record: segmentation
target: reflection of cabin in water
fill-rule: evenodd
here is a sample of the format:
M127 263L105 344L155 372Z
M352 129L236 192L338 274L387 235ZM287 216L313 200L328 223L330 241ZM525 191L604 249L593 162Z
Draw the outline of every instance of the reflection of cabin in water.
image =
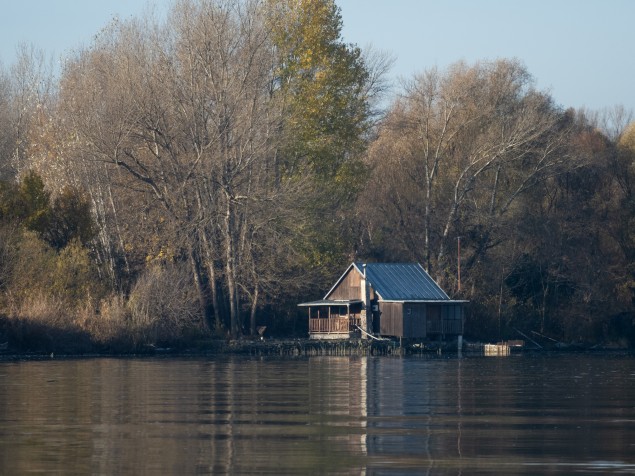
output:
M420 264L414 263L403 264L389 263L352 263L322 300L299 304L309 310L309 333L311 338L324 339L333 339L357 337L365 337L369 334L403 338L441 338L463 334L464 306L466 301L452 300L429 275Z

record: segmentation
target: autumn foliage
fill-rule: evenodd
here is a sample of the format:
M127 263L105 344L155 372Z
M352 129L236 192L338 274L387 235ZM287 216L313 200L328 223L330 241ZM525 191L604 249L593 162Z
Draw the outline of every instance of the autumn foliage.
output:
M599 113L563 109L545 92L537 89L529 71L516 58L455 64L446 69L426 68L402 84L392 99L380 96L389 59L373 57L341 38L342 18L333 0L178 0L164 22L151 17L112 22L92 42L67 60L58 78L45 73L39 55L24 49L18 65L0 73L0 282L0 339L19 349L125 350L184 345L207 338L255 335L256 326L265 325L272 335L306 335L306 320L295 304L320 297L351 260L420 261L452 296L470 300L465 338L495 340L530 335L539 340L625 346L635 344L635 201L635 129L630 112L617 108Z

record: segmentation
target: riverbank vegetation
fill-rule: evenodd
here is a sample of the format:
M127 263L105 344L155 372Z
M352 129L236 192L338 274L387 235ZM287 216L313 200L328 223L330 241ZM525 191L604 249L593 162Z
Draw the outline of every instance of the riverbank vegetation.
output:
M93 44L66 59L61 72L52 75L41 53L22 46L17 63L0 71L0 339L17 349L129 350L149 345L187 345L212 337L254 336L261 325L272 335L305 336L307 323L295 304L320 297L351 260L420 262L454 298L470 299L465 336L485 340L517 338L520 332L566 342L635 346L635 168L635 129L631 112L617 106L598 112L569 110L535 87L529 71L516 58L456 64L442 71L422 64L421 72L399 86L385 82L392 60L386 55L342 42L340 9L330 0L250 1L178 0L165 21L147 17L113 22L98 34Z

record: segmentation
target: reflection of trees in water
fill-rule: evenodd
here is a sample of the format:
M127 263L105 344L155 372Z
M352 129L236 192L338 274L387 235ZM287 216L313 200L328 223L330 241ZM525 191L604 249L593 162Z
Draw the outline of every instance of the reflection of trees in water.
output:
M238 473L242 472L313 473L353 472L392 469L458 473L482 464L498 472L503 465L531 463L535 469L557 458L563 465L604 460L632 462L633 420L635 416L635 364L633 360L562 356L557 358L446 359L325 357L290 359L107 359L10 363L0 363L0 474L23 474L28 472L121 474L126 473Z
M10 438L0 431L0 447L15 448L8 460L0 455L0 473L12 474L33 471L64 472L73 467L82 473L115 474L134 473L140 470L159 473L209 473L337 471L359 465L361 427L364 423L361 370L365 359L330 358L324 359L273 360L225 359L218 361L196 360L152 360L104 359L62 362L26 363L13 369L10 379L22 383L0 388L0 422L12 422L4 431L17 434L12 444L4 445ZM5 402L22 402L17 411Z

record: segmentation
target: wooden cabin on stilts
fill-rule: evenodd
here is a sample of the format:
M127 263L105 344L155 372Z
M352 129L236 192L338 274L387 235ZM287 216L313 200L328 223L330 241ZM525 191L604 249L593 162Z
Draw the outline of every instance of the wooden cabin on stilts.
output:
M372 336L411 339L443 339L463 335L465 300L451 300L419 263L367 263L353 262L321 300L303 303L299 307L308 308L309 334L312 339L368 338Z

